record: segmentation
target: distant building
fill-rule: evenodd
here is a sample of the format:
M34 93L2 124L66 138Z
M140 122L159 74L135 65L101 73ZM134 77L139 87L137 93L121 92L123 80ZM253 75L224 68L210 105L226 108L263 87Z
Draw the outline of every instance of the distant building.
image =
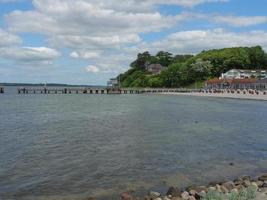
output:
M162 71L162 70L166 69L166 67L161 65L162 64L151 64L147 66L146 69L147 71L152 73L154 75L160 74Z
M227 72L222 74L221 77L221 79L241 79L258 78L267 78L267 70L252 70L236 69L232 69Z
M117 78L112 78L107 82L107 86L110 87L119 87L119 82Z
M213 79L206 81L206 89L235 89L233 90L242 89L252 89L263 90L267 90L267 78L259 80L259 79L248 78L242 79L221 79L215 78L217 79Z

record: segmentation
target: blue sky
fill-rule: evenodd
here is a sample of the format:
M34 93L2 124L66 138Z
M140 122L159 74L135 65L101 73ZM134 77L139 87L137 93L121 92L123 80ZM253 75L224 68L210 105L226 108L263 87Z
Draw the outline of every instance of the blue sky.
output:
M41 83L48 82L59 83L82 84L105 85L107 80L128 69L130 63L136 56L137 52L149 51L153 54L160 50L169 51L175 54L195 54L203 50L228 47L261 45L267 52L267 16L266 11L267 1L263 0L144 0L74 0L0 0L0 82L20 82Z

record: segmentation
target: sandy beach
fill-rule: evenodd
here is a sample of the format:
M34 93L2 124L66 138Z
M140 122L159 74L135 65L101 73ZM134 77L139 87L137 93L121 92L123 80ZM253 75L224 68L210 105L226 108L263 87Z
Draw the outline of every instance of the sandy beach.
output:
M204 97L221 98L241 99L250 100L256 100L267 101L267 95L259 94L246 94L228 93L202 93L198 92L184 93L173 93L167 92L169 93L162 93L160 94L170 95L174 95L191 96Z

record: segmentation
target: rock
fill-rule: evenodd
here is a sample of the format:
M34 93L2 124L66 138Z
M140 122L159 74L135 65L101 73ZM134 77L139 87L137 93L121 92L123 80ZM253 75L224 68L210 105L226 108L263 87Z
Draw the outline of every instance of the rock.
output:
M172 200L168 197L166 196L162 199L165 200Z
M204 191L200 191L202 192L198 193L199 196L203 198L204 197L206 196L206 192Z
M170 187L167 192L166 194L167 196L170 195L173 197L180 197L182 192L181 191L179 188L175 187Z
M264 183L263 181L258 181L260 180L256 181L258 187L262 187Z
M121 199L122 200L133 200L133 197L127 192L125 192L120 195Z
M222 185L221 187L220 187L222 192L226 194L227 193L229 193L229 191L226 187Z
M193 196L190 196L188 200L195 200L197 199Z
M230 191L233 193L238 193L239 192L237 188L235 188Z
M216 187L209 187L208 190L211 191L216 191Z
M243 184L245 187L249 187L251 184L252 183L248 180L244 180L243 183Z
M149 196L151 199L155 199L159 197L160 197L161 194L157 192L151 191L149 194Z
M263 181L267 181L267 173L262 175L258 178L258 180Z
M251 186L249 187L251 187L257 191L258 190L258 186L256 182L251 182Z
M241 185L243 182L242 178L238 178L233 181L235 185Z
M249 176L243 176L241 178L243 181L248 180L246 181L251 181L251 177Z
M220 193L222 192L221 187L218 183L215 187L217 192L221 192Z
M234 182L230 181L223 183L222 185L229 191L233 189L235 185Z
M267 181L263 181L265 182L263 183L262 187L267 188Z
M170 200L183 200L179 197L174 197Z
M238 185L234 187L239 191L242 191L244 188L244 186L242 185Z
M190 195L189 194L187 191L184 191L181 195L182 199L187 200L189 200Z
M196 191L192 189L192 190L189 191L189 194L193 196L195 196L197 192Z
M163 200L159 197L155 199L153 200Z

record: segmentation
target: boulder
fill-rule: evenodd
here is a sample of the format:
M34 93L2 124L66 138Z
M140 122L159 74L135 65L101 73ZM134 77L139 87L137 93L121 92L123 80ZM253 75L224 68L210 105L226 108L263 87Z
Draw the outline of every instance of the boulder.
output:
M262 187L264 183L263 181L258 181L260 180L256 181L258 187Z
M152 190L149 194L150 199L155 199L159 197L160 197L161 194L157 192L153 191Z
M180 197L182 192L181 191L179 188L175 187L170 187L167 192L166 194L167 196L170 195L173 197Z
M195 196L197 193L195 190L191 189L189 192L190 195Z
M226 182L221 185L225 187L226 189L227 187L228 192L229 191L233 189L235 185L234 182L230 181Z
M243 184L245 187L249 187L251 184L252 183L248 180L244 180L243 183Z
M182 199L185 200L189 200L190 195L189 194L187 191L184 191L181 195Z
M122 200L133 200L133 197L127 192L125 192L120 195L121 199Z
M258 178L258 180L263 181L267 181L267 173L262 175Z
M251 186L249 187L251 187L257 191L258 190L258 186L256 182L251 182Z
M229 191L226 187L222 185L221 187L220 187L222 192L226 194L227 193L229 193Z
M187 200L195 200L197 199L193 196L189 196L189 199Z

